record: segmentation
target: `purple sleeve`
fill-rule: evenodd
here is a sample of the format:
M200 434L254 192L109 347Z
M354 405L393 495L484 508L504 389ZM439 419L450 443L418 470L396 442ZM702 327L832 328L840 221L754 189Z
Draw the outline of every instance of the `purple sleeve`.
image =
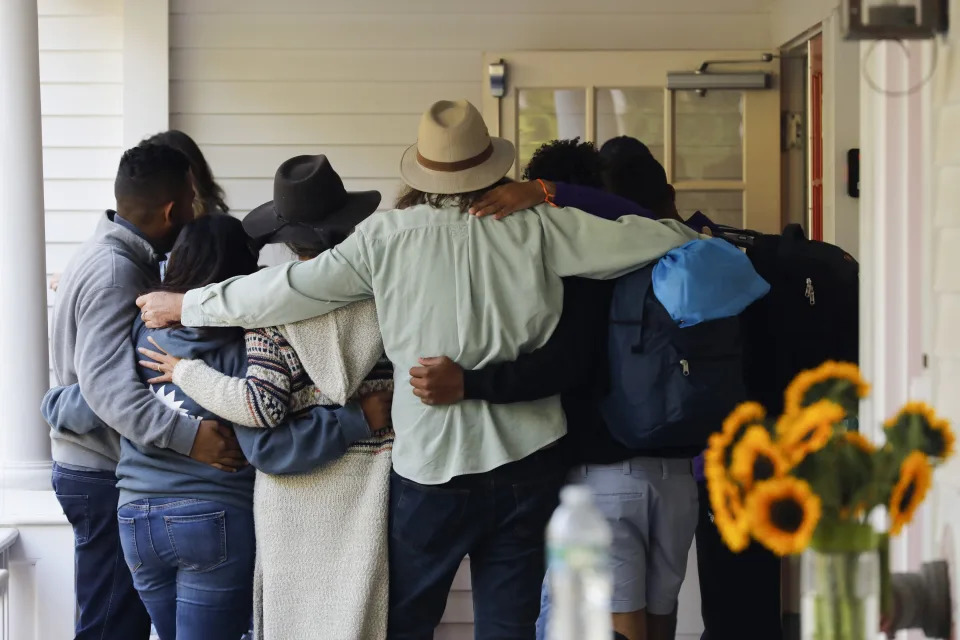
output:
M654 219L654 214L632 201L596 188L557 182L555 186L556 192L554 198L555 204L561 207L569 207L579 209L597 217L610 220L615 220L625 215L636 215Z
M702 453L696 457L693 462L694 475L697 482L705 482L704 463L704 454Z

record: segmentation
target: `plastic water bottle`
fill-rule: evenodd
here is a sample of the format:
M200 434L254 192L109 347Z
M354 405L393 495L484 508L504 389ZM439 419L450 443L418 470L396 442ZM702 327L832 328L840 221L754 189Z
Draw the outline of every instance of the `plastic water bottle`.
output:
M548 565L548 581L550 593L550 611L547 629L548 640L610 640L613 636L611 614L612 583L609 556L612 535L608 523L595 505L592 492L587 487L571 485L561 491L561 503L551 518L547 531Z

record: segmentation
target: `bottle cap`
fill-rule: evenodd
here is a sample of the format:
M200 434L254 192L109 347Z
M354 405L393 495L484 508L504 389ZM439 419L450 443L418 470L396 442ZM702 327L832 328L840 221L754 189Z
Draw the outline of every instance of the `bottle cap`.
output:
M560 496L563 503L572 504L588 504L592 503L593 497L593 493L588 487L581 485L568 485L561 490Z

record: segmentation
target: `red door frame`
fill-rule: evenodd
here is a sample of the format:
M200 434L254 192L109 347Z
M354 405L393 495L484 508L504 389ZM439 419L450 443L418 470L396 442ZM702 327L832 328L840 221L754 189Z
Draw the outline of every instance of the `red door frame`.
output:
M823 125L822 121L823 109L823 71L822 36L818 35L809 41L809 128L810 144L809 148L810 186L810 215L809 226L811 239L823 241Z

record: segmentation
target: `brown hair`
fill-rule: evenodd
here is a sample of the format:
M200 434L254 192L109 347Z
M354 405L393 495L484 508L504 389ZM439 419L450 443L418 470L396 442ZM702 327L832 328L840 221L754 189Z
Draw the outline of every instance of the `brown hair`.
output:
M457 207L460 211L465 213L490 190L511 182L509 178L504 177L490 186L471 192L456 194L440 194L423 192L408 186L399 196L395 204L395 209L404 209L419 205L426 205L438 209L450 207Z

